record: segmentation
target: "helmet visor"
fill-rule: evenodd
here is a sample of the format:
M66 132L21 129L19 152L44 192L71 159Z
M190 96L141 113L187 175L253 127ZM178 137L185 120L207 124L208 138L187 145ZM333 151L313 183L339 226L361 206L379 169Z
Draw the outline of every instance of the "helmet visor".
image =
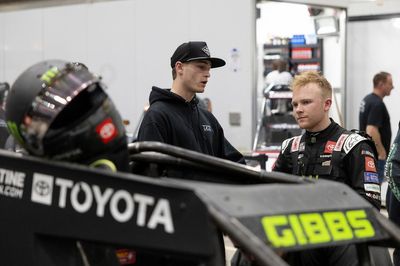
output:
M21 133L24 138L27 147L31 147L30 151L38 155L43 155L43 139L48 131L52 123L64 108L79 94L84 90L94 90L100 82L99 77L94 75L88 71L86 67L80 64L71 63L67 63L63 69L59 69L54 67L49 70L40 77L43 82L42 89L35 98L29 110L24 117L21 126Z

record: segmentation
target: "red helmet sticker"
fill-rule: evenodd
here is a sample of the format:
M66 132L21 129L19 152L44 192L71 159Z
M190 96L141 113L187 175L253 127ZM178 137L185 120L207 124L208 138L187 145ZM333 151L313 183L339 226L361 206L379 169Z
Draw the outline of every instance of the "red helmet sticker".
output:
M111 118L108 118L102 122L96 127L96 131L100 137L104 144L105 143L106 144L112 140L117 136L118 132L116 127L113 122Z
M366 156L365 159L365 170L368 172L376 172L376 168L375 164L374 159L368 156Z
M324 153L328 154L332 154L334 148L336 144L336 142L332 141L328 141L325 146Z

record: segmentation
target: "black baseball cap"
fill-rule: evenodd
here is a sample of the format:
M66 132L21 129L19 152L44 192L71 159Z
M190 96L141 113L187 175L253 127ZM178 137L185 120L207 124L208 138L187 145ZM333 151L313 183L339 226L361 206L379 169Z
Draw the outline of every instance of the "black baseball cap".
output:
M177 61L179 61L183 63L198 60L206 60L211 62L211 68L223 67L227 63L223 59L212 57L210 56L210 52L206 43L207 42L195 41L187 42L180 45L175 51L171 58L171 67L174 68Z

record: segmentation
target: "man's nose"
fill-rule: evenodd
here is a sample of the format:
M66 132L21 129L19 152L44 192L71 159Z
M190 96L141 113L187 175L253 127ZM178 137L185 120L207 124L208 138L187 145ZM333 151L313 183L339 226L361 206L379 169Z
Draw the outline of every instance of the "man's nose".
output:
M303 110L302 106L300 105L296 105L298 106L294 107L295 112L297 113L301 113Z

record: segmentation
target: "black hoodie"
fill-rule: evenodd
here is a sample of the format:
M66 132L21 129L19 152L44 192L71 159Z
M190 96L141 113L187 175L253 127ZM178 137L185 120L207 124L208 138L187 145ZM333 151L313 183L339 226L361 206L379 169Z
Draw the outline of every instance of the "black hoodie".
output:
M153 87L149 98L150 106L144 117L139 130L138 137L138 141L157 141L177 146L210 155L236 162L244 163L244 157L225 139L223 129L214 116L209 112L198 107L198 100L195 96L192 101L188 102L183 98L178 95L171 92L170 89L162 89L157 87Z

